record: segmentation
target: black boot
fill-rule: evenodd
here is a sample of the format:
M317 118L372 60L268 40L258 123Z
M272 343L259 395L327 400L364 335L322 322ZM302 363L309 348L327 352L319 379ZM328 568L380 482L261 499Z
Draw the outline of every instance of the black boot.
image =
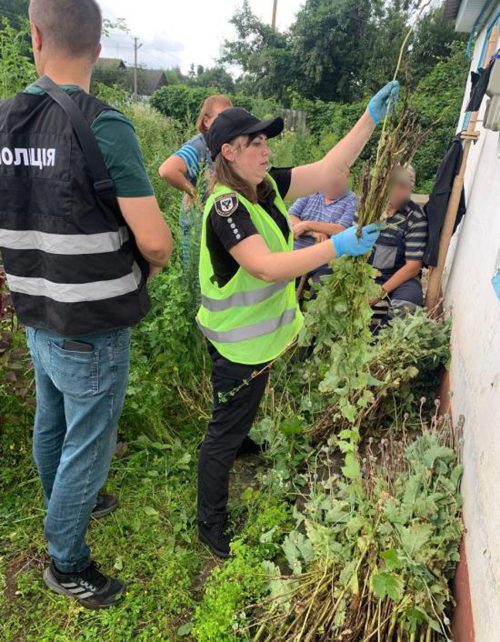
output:
M264 449L255 442L248 436L247 436L238 450L236 457L238 458L246 455L257 454L261 454Z
M118 499L116 496L112 495L99 494L97 498L96 504L92 512L92 517L95 519L99 519L113 512L118 506Z
M209 547L212 552L221 559L226 559L230 557L230 549L231 537L227 530L227 520L222 520L212 523L201 521L198 522L198 531L200 541Z

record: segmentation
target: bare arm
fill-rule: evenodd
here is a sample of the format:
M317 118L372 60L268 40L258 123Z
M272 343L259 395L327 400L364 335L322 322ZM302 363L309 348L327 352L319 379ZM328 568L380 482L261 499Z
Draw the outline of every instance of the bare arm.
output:
M155 197L150 196L146 197L126 198L119 197L118 202L124 218L134 235L140 252L151 266L158 268L164 267L169 261L172 251L173 242L171 232L163 217Z
M341 141L330 150L322 160L314 163L293 168L290 187L286 199L294 199L317 192L328 192L331 185L332 178L343 172L354 163L370 138L375 128L375 123L367 109L356 124Z
M294 226L295 237L306 235L310 232L314 232L330 236L340 233L346 229L344 226L336 223L329 223L317 221L301 221Z
M256 234L243 240L230 250L231 255L244 269L255 277L268 282L277 282L306 274L310 271L333 260L336 255L333 243L329 240L310 247L292 252L271 252L263 239L260 235Z
M180 156L172 155L159 167L159 175L168 183L173 187L188 194L190 196L194 198L196 195L196 189L186 177L187 169L185 162Z
M407 281L417 276L420 272L422 268L422 261L414 260L410 260L402 267L389 279L382 286L382 288L385 292L390 293Z

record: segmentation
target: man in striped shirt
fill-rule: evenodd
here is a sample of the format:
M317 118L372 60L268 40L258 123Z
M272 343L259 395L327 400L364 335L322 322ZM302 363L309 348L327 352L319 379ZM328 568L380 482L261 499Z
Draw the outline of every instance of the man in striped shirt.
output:
M410 199L415 185L415 172L412 167L395 167L392 174L389 198L388 215L385 228L381 233L369 261L379 271L376 281L381 287L381 294L379 300L373 302L374 308L374 319L377 323L404 311L411 311L423 306L423 296L421 280L421 273L428 234L426 215L419 206Z

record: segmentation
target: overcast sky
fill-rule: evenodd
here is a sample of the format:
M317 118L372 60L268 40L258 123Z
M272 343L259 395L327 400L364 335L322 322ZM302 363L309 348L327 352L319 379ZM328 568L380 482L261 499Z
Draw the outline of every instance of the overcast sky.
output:
M243 0L179 0L173 1L145 0L99 0L105 18L113 19L124 18L130 30L130 35L114 31L109 38L103 39L104 57L120 57L129 63L133 62L133 49L132 36L138 36L143 45L139 52L139 63L149 67L168 68L179 65L183 71L187 72L191 63L212 66L220 53L221 46L225 39L235 35L229 21L236 9L241 6ZM278 0L278 27L281 31L289 26L304 0ZM271 22L273 0L250 0L251 9L262 19Z

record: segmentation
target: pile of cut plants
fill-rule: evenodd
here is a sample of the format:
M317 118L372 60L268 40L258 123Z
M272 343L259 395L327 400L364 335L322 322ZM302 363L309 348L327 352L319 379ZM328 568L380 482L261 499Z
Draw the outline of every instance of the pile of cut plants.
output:
M435 428L414 439L384 440L375 448L370 443L361 459L357 448L358 432L346 430L341 432L334 445L347 455L341 471L321 481L317 476L301 510L295 510L295 526L282 543L288 572L284 575L277 565L269 570L271 596L261 603L259 614L255 616L253 641L309 642L320 641L364 642L369 640L389 642L431 642L450 639L448 610L452 603L449 585L458 559L458 546L461 535L459 484L462 469L457 465L453 448L446 444L449 434ZM330 450L326 450L316 465L336 467L330 456Z

